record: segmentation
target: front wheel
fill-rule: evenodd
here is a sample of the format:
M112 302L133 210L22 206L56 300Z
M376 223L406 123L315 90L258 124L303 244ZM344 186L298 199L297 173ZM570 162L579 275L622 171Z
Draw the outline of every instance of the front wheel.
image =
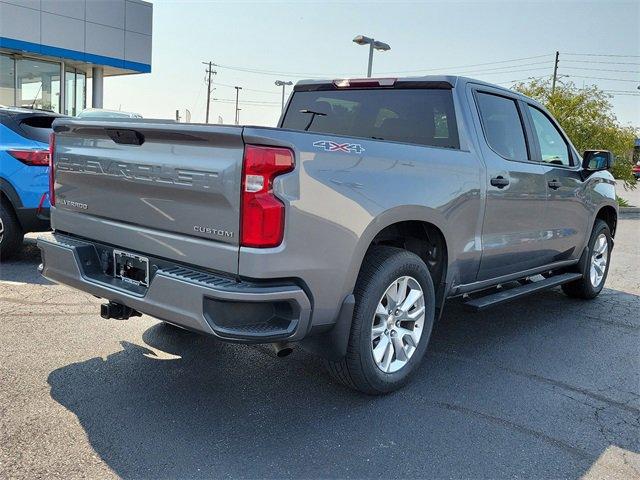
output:
M577 281L562 285L563 292L570 297L588 299L593 299L600 293L604 286L609 269L610 257L613 244L609 227L604 221L598 219L595 224L590 239L588 247L588 259L584 266L582 273L583 277Z
M382 394L397 390L407 382L418 366L425 354L434 320L435 304L434 286L429 271L420 257L408 251L391 247L373 247L366 256L354 292L356 300L347 354L340 362L328 362L328 368L332 376L353 389L369 394Z

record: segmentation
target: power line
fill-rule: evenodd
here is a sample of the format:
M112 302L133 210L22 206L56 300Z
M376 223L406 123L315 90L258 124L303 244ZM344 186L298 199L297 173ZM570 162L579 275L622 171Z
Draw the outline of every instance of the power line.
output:
M615 62L603 61L583 60L564 60L564 62L579 63L600 64L622 65L633 65L635 66L640 65L640 63L634 62Z
M640 75L640 71L627 70L609 69L592 68L586 67L580 67L568 66L564 68L566 68L576 70L602 71L605 72L626 73L630 73Z
M427 69L407 70L398 70L383 72L378 72L379 74L402 73L411 73L428 72L441 70L458 69L492 65L510 63L540 58L549 57L549 54L526 57L473 64L469 64L444 67L436 67ZM287 76L301 78L319 76L324 77L328 76L326 72L322 73L318 73L290 72L246 67L220 64L215 64L216 67L248 73L260 74L264 75ZM525 65L512 65L514 67Z
M540 76L532 77L532 76L525 78L514 80L507 81L503 82L499 82L496 84L500 85L513 84L520 82L522 82L528 80L536 80L549 77L551 75L542 75Z
M488 72L484 73L480 71L472 72L463 72L461 73L459 72L456 74L474 75L472 74L487 75L505 74L512 73L517 73L533 71L545 70L549 70L549 67L537 67L535 68L529 68L513 70L502 71L492 72Z
M545 65L549 66L554 63L551 61L545 61L541 62L536 62L527 64L515 65L508 65L500 67L496 67L487 69L457 72L461 74L472 73L483 73L487 72L498 71L500 74L499 70L511 69L516 68L532 66L537 65ZM539 69L540 67L534 68Z
M238 102L241 104L255 104L276 105L280 105L280 102L263 101L257 100L243 100ZM230 99L224 98L222 99L216 98L213 100L220 102L230 102L235 103L235 99ZM244 88L241 89L244 90Z
M635 83L639 83L639 81L637 80L623 79L618 79L606 77L596 77L586 76L576 75L570 74L572 75L567 75L568 77L581 78L599 80L605 80L623 82Z
M563 55L578 56L582 56L603 57L609 57L630 58L640 58L640 55L632 55L610 54L603 54L581 53L567 53L563 52Z
M498 64L507 63L540 58L547 57L551 56L548 54L544 54L546 55L541 55L498 61L489 62L476 64L471 64L454 66L444 67L436 67L428 69L413 70L397 71L399 70L384 72L378 72L382 74L399 73L414 73L435 71L444 70L475 67Z
M268 90L255 89L247 88L243 88L243 90L262 93L265 93L279 95L281 93ZM235 88L235 85L225 84L215 82L214 85L232 88Z
M246 73L250 73L266 75L275 76L287 76L301 78L311 77L318 76L326 76L326 73L312 73L290 72L283 72L266 70L235 66L225 65L216 64L215 66L221 68L238 71Z

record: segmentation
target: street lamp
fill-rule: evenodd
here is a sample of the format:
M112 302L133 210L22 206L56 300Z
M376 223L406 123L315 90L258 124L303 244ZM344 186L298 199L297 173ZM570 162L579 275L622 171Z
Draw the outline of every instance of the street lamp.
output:
M293 83L290 81L286 81L276 80L275 83L276 86L281 86L282 88L282 108L281 106L282 111L284 111L285 93L285 86L291 86Z
M371 77L372 73L373 51L374 49L382 51L386 51L390 50L390 46L387 44L368 37L361 35L357 35L353 40L353 42L359 45L369 45L369 57L368 64L367 77Z

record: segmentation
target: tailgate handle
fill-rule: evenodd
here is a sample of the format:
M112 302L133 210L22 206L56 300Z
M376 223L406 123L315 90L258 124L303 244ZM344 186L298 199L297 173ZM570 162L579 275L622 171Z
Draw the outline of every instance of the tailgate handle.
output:
M145 139L144 135L140 132L136 130L130 129L123 129L107 128L106 131L109 136L114 142L119 144L134 145L141 145L144 143Z

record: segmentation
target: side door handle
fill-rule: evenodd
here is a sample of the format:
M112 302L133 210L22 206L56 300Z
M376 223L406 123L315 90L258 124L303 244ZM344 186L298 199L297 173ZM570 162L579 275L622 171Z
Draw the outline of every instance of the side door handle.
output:
M509 181L508 179L503 177L504 176L496 176L498 177L491 178L490 183L491 185L501 189L509 185Z
M562 183L559 181L554 179L554 180L549 181L548 184L549 188L556 190L562 187Z

